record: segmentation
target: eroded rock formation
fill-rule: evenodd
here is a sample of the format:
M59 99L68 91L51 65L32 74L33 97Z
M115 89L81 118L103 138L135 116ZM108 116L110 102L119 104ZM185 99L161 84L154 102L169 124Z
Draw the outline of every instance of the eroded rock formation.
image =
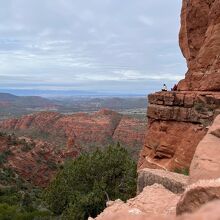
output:
M67 145L70 149L72 145L88 150L93 147L101 146L105 146L115 142L115 143L119 142L125 146L136 150L136 155L143 143L145 130L145 122L144 120L132 118L107 109L103 109L98 112L92 114L80 113L68 115L64 115L53 112L43 112L27 115L17 119L9 119L0 122L0 130L4 130L17 133L19 135L23 135L44 140L56 145Z
M24 180L29 182L36 186L46 187L52 178L57 172L58 165L64 162L67 157L75 158L79 153L79 149L73 148L71 150L67 148L60 149L56 149L56 147L46 142L40 141L36 141L23 137L17 138L16 136L3 134L1 132L0 137L0 153L1 159L0 168L12 169L17 174Z
M144 169L139 171L138 173L137 190L137 194L141 193L146 186L150 186L155 184L156 183L161 185L170 191L177 194L180 193L184 192L188 182L188 176L181 174L176 173L162 170L158 169L152 169L146 168Z
M213 124L210 128L207 134L197 147L196 150L194 157L191 164L190 171L191 176L190 177L190 182L191 184L195 183L200 180L204 180L215 179L220 177L220 138L219 134L220 128L220 114L215 120Z
M212 123L214 119L220 112L220 0L183 0L181 17L180 46L188 66L188 70L185 78L179 82L177 91L161 92L149 95L148 116L148 127L144 147L141 154L139 162L139 168L149 167L154 168L160 168L170 170L174 170L177 168L189 168L192 159L196 148L199 142L205 135L207 131L207 127Z
M132 200L138 202L133 206L129 206L129 202L123 203L123 207L117 208L117 206L108 207L96 220L128 219L132 220L153 219L163 220L167 219L186 220L193 220L201 219L218 220L220 216L220 122L220 73L220 0L183 0L181 19L180 44L183 54L187 61L188 69L185 79L179 82L177 91L161 92L149 95L148 115L148 124L144 147L140 155L139 166L138 191L139 195ZM176 214L181 216L173 216L174 212L166 213L164 208L166 207L169 197L167 193L164 189L181 194L174 194L181 197L176 205ZM176 174L166 171L178 169L190 169L189 180L177 181ZM151 199L147 198L140 204L136 199L145 194L156 199L153 207L151 207L152 203ZM148 189L154 189L153 194L148 194ZM164 171L157 171L162 168ZM168 206L166 210L170 210Z
M200 148L203 147L203 150L209 148L209 141L207 141L207 136L212 135L214 131L220 127L220 116L218 116L209 130L207 135L202 139L197 148L193 160L197 162L196 166L192 162L190 169L190 174L189 179L194 181L193 185L188 179L188 177L171 172L155 169L144 169L139 171L138 182L138 195L134 198L129 200L125 203L120 201L111 202L107 208L95 220L111 220L115 219L148 220L192 220L203 219L218 220L220 216L219 208L220 204L220 182L219 163L218 159L219 157L220 147L219 142L220 136L216 137L215 142L212 142L211 149L215 149L214 151L210 151L206 156ZM201 163L203 166L203 157L205 156L204 161L206 161L207 168L205 170L205 166L200 167ZM198 176L199 172L201 172L202 176ZM214 164L208 165L213 162Z
M179 199L179 196L166 189L161 185L157 184L153 184L155 185L145 187L142 193L141 193L136 197L129 200L125 203L119 200L115 200L117 201L111 203L107 209L99 216L95 219L100 220L104 219L107 217L111 217L108 219L118 219L113 217L117 212L120 213L127 212L135 215L136 214L142 215L146 217L150 215L150 216L157 215L157 213L160 213L160 215L165 216L169 215L171 216L175 216L175 212L176 212L175 208L177 203Z
M143 168L147 167L154 168L160 168L170 170L189 168L189 167L197 146L200 141L205 135L207 131L207 127L212 123L215 117L219 114L220 106L220 93L216 92L195 92L189 91L185 92L179 91L174 92L160 92L149 95L149 102L147 115L148 117L148 124L144 147L141 153L139 163L139 168Z
M220 91L220 23L220 0L183 0L183 4L181 18L180 42L180 46L184 56L186 58L188 67L189 68L185 79L180 82L177 89L184 90L213 91Z

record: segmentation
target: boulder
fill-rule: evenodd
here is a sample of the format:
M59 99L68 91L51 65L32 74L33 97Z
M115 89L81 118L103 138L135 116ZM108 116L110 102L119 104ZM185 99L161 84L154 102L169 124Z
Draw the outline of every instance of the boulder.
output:
M200 180L209 179L215 179L220 178L220 139L219 135L220 125L220 115L218 116L217 116L214 122L210 128L207 134L201 141L197 147L196 150L195 154L190 167L190 178L189 180L190 184L195 183Z
M180 215L184 213L192 213L196 211L203 205L211 201L220 199L220 177L219 179L213 180L203 180L199 181L196 183L189 186L188 187L181 197L180 200L177 205L176 211L177 215Z
M175 208L178 201L180 197L173 193L168 190L161 185L157 184L152 185L154 186L149 186L145 187L143 191L138 195L134 198L130 199L125 203L119 200L110 203L106 209L95 220L110 219L145 219L150 216L155 216L159 215L164 216L175 216Z
M185 175L167 171L163 170L146 168L142 170L139 170L138 175L137 188L137 192L138 194L141 193L146 186L150 186L156 183L159 184L163 185L164 187L174 193L183 193L186 187L188 180L188 176L185 176Z

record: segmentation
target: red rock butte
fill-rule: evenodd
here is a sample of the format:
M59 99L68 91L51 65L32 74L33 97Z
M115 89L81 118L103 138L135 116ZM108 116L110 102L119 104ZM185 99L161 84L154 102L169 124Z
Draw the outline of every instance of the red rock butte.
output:
M139 169L148 167L172 170L185 168L189 168L197 146L206 134L211 124L220 111L220 0L183 0L181 16L181 27L179 37L179 42L183 55L186 59L188 68L185 78L178 83L177 91L163 92L158 92L154 94L150 94L148 100L149 100L147 113L148 121L147 132L145 136L145 143L140 155L139 164Z

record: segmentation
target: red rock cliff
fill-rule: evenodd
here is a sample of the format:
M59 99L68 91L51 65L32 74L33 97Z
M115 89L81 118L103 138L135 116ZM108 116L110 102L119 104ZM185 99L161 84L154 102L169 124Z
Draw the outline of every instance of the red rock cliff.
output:
M178 83L178 91L166 92L160 92L149 95L148 111L147 115L148 119L148 127L145 139L145 143L140 155L139 164L139 169L147 167L154 168L161 168L171 170L178 168L189 168L192 159L198 144L207 132L207 128L213 121L215 116L219 114L220 104L220 0L183 0L181 19L180 42L180 46L188 66L188 71L185 78Z
M208 90L220 91L220 0L183 0L183 4L181 18L180 42L180 46L184 56L186 58L188 67L189 68L185 79L181 81L177 87L181 90L197 90L210 91Z

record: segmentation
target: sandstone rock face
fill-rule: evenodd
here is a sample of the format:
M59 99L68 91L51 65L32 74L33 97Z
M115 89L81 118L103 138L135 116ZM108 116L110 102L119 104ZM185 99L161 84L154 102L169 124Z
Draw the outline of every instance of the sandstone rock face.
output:
M90 147L103 146L108 145L114 142L119 142L128 147L139 149L143 144L145 129L145 121L124 116L116 112L104 109L96 113L90 114L84 113L80 113L69 115L64 115L52 112L43 112L24 116L17 119L11 119L0 122L0 130L12 131L16 133L35 138L42 139L57 145L66 145L70 148L73 144L78 147L83 147L89 149Z
M215 179L220 178L220 138L219 134L220 128L220 114L215 120L213 124L210 128L207 134L202 140L197 147L190 169L190 184L195 183L200 180Z
M115 211L110 211L104 215L101 215L95 219L100 220L128 220L208 220L206 219L213 220L219 220L220 212L220 208L219 210L220 204L220 200L218 200L205 205L200 209L194 213L192 214L185 214L181 216L176 217L170 216L150 216L144 213L139 210L135 209L124 208L120 210L118 209L113 210ZM90 217L89 220L93 220Z
M159 92L149 95L149 102L147 115L148 117L148 123L144 146L141 152L139 163L139 168L141 169L146 167L153 168L157 168L169 170L174 170L177 168L189 168L196 148L198 144L205 135L207 131L206 127L212 123L217 114L219 114L220 106L220 94L217 92L182 92Z
M213 200L220 199L220 141L219 137L220 123L220 114L214 121L207 134L201 141L197 147L196 151L191 164L190 169L189 185L186 190L181 197L180 201L178 202L177 209L177 214L182 214L188 212L194 212L198 209L204 204L209 202Z
M123 144L127 146L131 145L135 146L140 146L140 140L144 140L144 135L146 128L146 122L144 121L137 120L136 118L132 118L127 116L123 116L120 122L115 130L113 137L113 138L116 142L118 141Z
M150 213L148 209L147 210L141 209L140 203L139 206L137 201L137 205L140 208L133 208L137 206L134 203L132 207L127 203L125 203L119 200L114 201L116 202L111 202L108 207L104 210L104 212L99 215L95 220L130 220L208 220L206 219L213 220L219 220L220 214L220 200L213 201L203 206L192 214L186 214L176 217L173 215L168 215L162 211L165 206L161 206L162 210L160 210L154 207ZM144 201L139 200L139 202L143 202L142 206L148 206L145 204L148 204L149 200L142 200ZM157 206L158 202L154 204ZM155 194L156 197L159 194ZM157 197L158 200L161 197ZM92 218L89 218L89 220L92 220ZM136 201L135 197L133 200ZM159 192L162 193L164 192ZM153 212L156 211L155 213Z
M162 216L175 216L175 209L178 199L179 201L179 196L169 191L162 186L163 185L155 184L153 186L149 186L144 188L143 192L142 192L136 197L129 200L125 203L118 201L114 202L99 215L95 220L108 219L127 219L124 217L128 217L128 219L136 219L137 216L139 220L140 219L144 219L150 216L157 216L158 214ZM154 219L153 217L150 219Z
M192 214L186 214L182 216L175 218L178 220L211 220L219 220L220 212L220 208L219 210L220 204L220 200L218 200L209 203L201 207L199 210Z
M188 176L187 176L180 174L166 171L162 170L154 169L150 169L146 168L144 169L139 171L138 173L137 190L137 194L141 193L146 186L150 186L155 184L156 183L161 185L172 192L177 194L178 193L183 193L185 189L188 182Z
M220 0L183 0L183 4L181 18L180 42L180 46L185 57L189 68L185 79L180 82L178 86L178 90L188 90L211 91L220 91L220 23Z
M206 180L200 181L194 184L189 186L184 193L181 198L177 205L177 214L179 215L185 213L190 213L194 212L200 208L203 205L211 201L220 199L220 179L215 179L217 180Z

